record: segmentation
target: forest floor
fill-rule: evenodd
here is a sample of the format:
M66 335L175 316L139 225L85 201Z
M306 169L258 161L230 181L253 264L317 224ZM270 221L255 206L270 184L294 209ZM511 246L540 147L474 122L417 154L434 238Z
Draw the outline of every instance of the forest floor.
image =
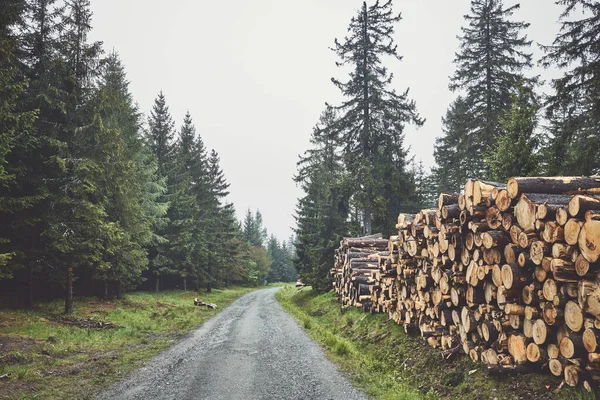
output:
M58 399L69 398L76 399L91 398L149 359L177 341L238 298L256 288L231 287L224 290L214 290L210 293L190 291L172 291L156 293L140 292L127 294L121 300L103 301L93 298L79 298L75 299L73 315L63 315L63 302L39 303L31 310L0 309L0 399ZM207 303L215 303L219 307L215 310L193 306L195 296Z
M594 395L581 388L572 388L565 386L558 390L561 380L548 374L536 373L517 376L497 377L488 376L482 363L473 363L467 356L460 356L454 360L443 361L438 350L433 349L417 336L406 335L402 327L388 320L387 315L363 313L360 309L353 309L342 312L333 292L318 295L309 288L298 289L289 287L279 291L276 296L284 308L292 314L312 339L323 346L327 351L328 357L338 364L356 386L363 389L367 395L380 399L541 399L595 399Z

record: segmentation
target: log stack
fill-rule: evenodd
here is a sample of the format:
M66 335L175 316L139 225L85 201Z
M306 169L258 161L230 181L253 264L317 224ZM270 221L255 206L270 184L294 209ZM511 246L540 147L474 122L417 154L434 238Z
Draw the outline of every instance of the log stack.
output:
M465 352L472 360L484 362L491 373L502 374L544 370L561 377L572 387L583 382L587 388L600 377L600 177L529 178L510 178L506 184L473 180L466 181L463 193L441 194L436 208L421 211L415 215L401 214L397 222L398 235L386 241L379 238L345 238L336 254L336 263L332 273L335 290L343 306L356 306L372 312L385 312L408 332L418 332L431 346L441 349L444 359Z
M385 268L389 255L387 239L383 239L379 234L358 238L344 238L340 244L340 248L335 251L335 266L331 273L334 278L333 284L336 291L340 296L342 307L357 307L362 308L366 311L382 312L383 310L379 297L386 282L393 284L393 279L389 280L382 271L381 265Z

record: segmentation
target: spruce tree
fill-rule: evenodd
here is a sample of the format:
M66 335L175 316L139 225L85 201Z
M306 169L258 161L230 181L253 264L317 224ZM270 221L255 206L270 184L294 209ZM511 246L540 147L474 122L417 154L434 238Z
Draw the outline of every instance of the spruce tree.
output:
M65 313L72 312L72 274L84 270L93 272L94 268L105 268L104 244L117 234L118 228L109 222L106 211L108 200L103 184L105 167L114 155L118 156L123 151L123 143L116 138L115 133L104 126L100 117L94 113L90 102L95 90L95 81L99 74L98 63L102 50L100 42L88 43L87 36L91 29L91 18L92 14L88 0L65 1L66 9L62 16L60 39L58 43L58 52L64 68L65 118L63 127L58 137L66 144L59 152L57 160L61 165L61 170L52 193L53 211L49 216L49 226L43 234L48 241L53 253L54 262L67 270Z
M242 234L245 241L247 241L250 245L260 247L264 245L267 238L267 232L265 227L263 226L262 215L258 209L253 214L250 209L248 209L243 222Z
M228 189L230 185L226 180L223 172L220 166L220 159L217 152L213 149L210 154L208 161L208 180L211 196L211 201L209 205L209 210L212 216L210 222L207 227L207 249L206 288L209 293L222 272L218 270L223 268L224 263L228 260L228 246L235 237L236 229L235 210L232 204L225 202L226 197L229 193Z
M415 102L408 99L408 90L399 94L391 87L393 76L382 64L382 57L390 57L399 61L403 58L398 53L393 37L395 26L402 17L393 13L391 0L381 4L378 0L369 8L365 1L357 16L352 18L348 30L349 34L341 42L336 39L333 49L339 58L338 66L346 66L352 69L348 81L332 79L344 97L344 101L337 109L341 111L337 124L348 170L356 177L355 201L362 214L363 233L371 234L372 229L385 229L389 224L382 225L383 221L387 221L399 211L398 207L410 190L406 185L406 150L403 143L405 124L410 123L420 126L424 121L417 115Z
M510 93L520 82L527 81L522 72L532 66L530 48L531 43L523 32L530 24L509 19L520 6L518 4L505 8L502 0L471 0L470 14L465 16L467 26L461 28L463 35L459 36L460 46L454 61L457 68L451 79L450 89L454 91L459 90L465 93L471 120L476 121L472 131L467 140L472 150L464 153L465 161L470 164L475 177L487 176L488 172L482 154L495 143L500 133L499 116L510 107ZM532 84L534 79L526 84Z
M277 239L274 235L271 235L268 241L267 246L267 252L271 260L268 278L268 282L279 282L283 281L283 272L284 266L282 258L283 258L279 243Z
M167 203L171 200L172 188L169 178L173 172L175 161L174 123L169 112L165 97L162 90L155 100L151 113L148 119L148 129L146 133L146 142L151 152L156 159L158 176L167 183L167 191L157 200L161 203ZM155 278L155 287L156 291L160 290L161 276L173 274L172 264L168 258L169 244L166 238L169 226L169 218L165 217L156 219L153 227L155 235L153 242L148 248L149 256L149 266Z
M551 45L545 47L546 54L540 62L546 67L558 67L565 70L564 75L552 81L554 92L549 96L547 104L547 115L551 122L551 137L546 153L546 158L552 173L587 175L600 173L600 135L597 128L600 122L600 61L598 57L600 42L600 6L597 2L580 0L561 0L556 3L565 7L560 17L562 24L560 31ZM572 15L578 11L582 12L583 18L573 20Z
M243 228L242 235L243 237L246 242L251 243L252 241L252 236L254 232L254 216L251 210L248 208L246 212L244 220L242 223L242 230Z
M22 168L17 161L22 154L23 148L33 140L34 126L37 114L35 111L24 111L21 99L28 87L27 82L20 72L20 63L17 56L18 50L18 39L15 33L15 28L22 20L25 4L23 0L5 0L0 3L0 7L3 11L0 17L0 69L0 220L5 221L5 216L21 210L29 205L29 199L19 194L13 196L15 185L18 180ZM13 270L20 266L17 262L8 266L9 262L16 254L14 247L17 243L11 243L11 233L7 227L11 225L6 225L0 236L0 278L12 277Z
M112 140L119 143L119 151L111 154L110 162L104 164L103 186L108 200L106 207L107 219L118 227L118 233L107 242L104 257L106 262L105 268L96 270L95 277L104 281L116 283L119 295L121 290L134 287L141 282L141 274L148 264L146 245L150 244L153 238L152 229L153 219L164 215L166 206L155 201L165 188L157 187L156 165L152 161L151 155L144 145L141 135L141 116L130 94L124 68L117 54L112 52L104 61L98 91L93 100L93 111L100 117L105 128L113 130L115 135Z
M327 290L331 284L328 273L335 249L342 237L349 234L348 217L350 209L350 194L353 189L353 184L341 160L341 152L336 113L334 109L328 107L321 115L319 123L313 130L311 141L312 146L298 162L298 172L294 179L300 186L305 195L298 200L295 217L297 225L295 229L296 237L295 245L296 253L294 264L301 278L316 290Z
M2 190L2 208L0 217L4 226L9 227L4 234L9 241L0 253L7 251L14 254L9 263L10 269L24 272L15 278L27 282L27 288L23 303L31 307L33 299L33 281L41 279L52 280L58 278L53 272L49 242L42 234L48 227L52 211L52 195L59 187L57 178L62 175L62 163L59 153L67 147L61 135L66 120L65 109L66 94L63 89L64 75L61 61L58 56L58 36L60 19L65 7L58 7L55 0L27 0L18 32L19 40L20 69L28 85L24 86L18 110L38 115L31 130L24 129L13 144L11 151L4 156L13 182ZM11 14L3 14L8 20ZM13 73L20 73L11 67Z
M175 148L176 166L170 174L170 188L171 192L169 212L168 211L169 225L168 232L166 236L170 243L169 248L169 257L173 263L173 268L177 270L177 274L182 277L184 290L187 290L187 278L196 276L196 262L198 261L195 257L200 240L197 229L199 211L196 197L193 191L200 171L199 163L203 161L195 153L195 129L189 111L185 116L179 139Z
M289 244L282 240L280 247L281 261L282 266L281 277L281 281L286 282L291 282L295 281L297 276L295 268L293 264L293 247L290 247Z

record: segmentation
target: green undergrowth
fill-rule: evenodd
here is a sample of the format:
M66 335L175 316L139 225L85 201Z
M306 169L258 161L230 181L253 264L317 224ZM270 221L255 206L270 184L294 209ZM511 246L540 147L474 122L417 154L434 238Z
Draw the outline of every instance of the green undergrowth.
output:
M224 290L214 290L210 293L187 291L174 291L155 293L142 292L127 294L122 300L102 301L92 298L77 298L74 304L74 313L65 320L62 313L64 305L59 301L37 305L32 311L0 309L0 378L0 399L77 399L92 398L98 393L170 345L184 337L186 333L199 325L242 295L255 289L250 288L232 287ZM195 296L207 303L214 303L218 306L217 310L193 306ZM102 328L103 322L112 323L115 327Z
M285 288L278 291L277 298L282 305L314 340L325 348L328 356L347 374L356 386L362 389L370 396L380 399L519 399L594 399L593 395L580 388L564 387L554 394L561 381L545 374L530 374L517 376L495 377L487 375L483 364L473 362L465 356L459 356L453 360L442 360L439 350L433 349L417 336L406 334L402 327L387 319L387 315L363 313L359 308L342 311L333 293L318 294L310 289Z

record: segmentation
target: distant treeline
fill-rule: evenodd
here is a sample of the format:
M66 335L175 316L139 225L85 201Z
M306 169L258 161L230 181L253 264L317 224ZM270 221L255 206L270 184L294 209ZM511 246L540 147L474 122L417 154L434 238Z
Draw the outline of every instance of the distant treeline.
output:
M95 294L110 296L141 286L154 289L204 287L234 283L263 284L268 278L293 280L295 276L283 264L291 265L288 246L272 238L267 249L266 232L259 212L248 214L243 224L236 220L234 206L226 201L228 187L217 152L207 150L188 111L178 130L171 117L164 94L159 94L146 122L134 102L123 65L116 53L104 55L101 42L88 42L92 16L89 0L1 0L0 9L0 293L28 307L36 299L66 294L66 312L71 311L73 287L77 295Z
M331 79L345 99L338 105L327 105L312 133L310 149L300 159L295 179L306 193L297 204L297 255L295 262L301 276L314 287L325 289L331 285L326 273L331 267L334 249L342 237L377 232L392 234L390 224L399 214L433 206L433 197L440 192L458 192L468 177L502 182L511 176L560 175L593 175L600 171L600 3L581 0L556 0L563 9L560 19L561 28L552 44L541 44L545 55L539 60L534 60L531 51L533 44L527 37L528 22L514 21L513 15L520 5L505 6L502 0L471 0L470 13L466 15L454 61L456 69L449 81L449 88L458 95L443 118L443 135L437 138L434 149L435 165L429 173L421 163L414 162L404 141L405 125L421 126L425 122L418 114L415 102L410 99L408 89L397 94L392 83L394 76L388 64L383 65L382 59L401 60L394 38L395 27L401 20L400 14L394 14L391 0L363 6L351 20L346 38L334 41L333 50L339 58L337 64L351 70L346 80ZM561 68L562 76L551 80L551 93L541 93L542 81L530 71L535 63L547 68ZM419 40L417 35L403 40ZM406 83L411 77L399 77Z

